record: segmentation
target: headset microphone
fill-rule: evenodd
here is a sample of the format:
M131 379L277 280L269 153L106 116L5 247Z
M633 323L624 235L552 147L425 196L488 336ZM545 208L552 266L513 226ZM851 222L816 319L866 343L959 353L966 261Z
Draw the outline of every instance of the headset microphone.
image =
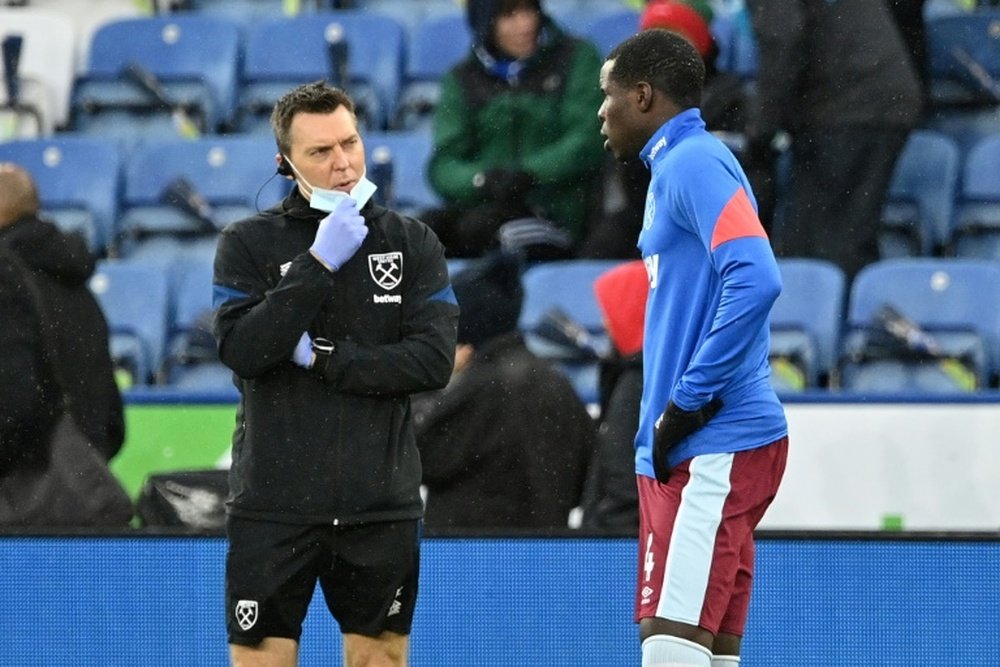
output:
M288 163L285 159L283 155L279 154L278 158L278 162L276 170L276 174L283 176L293 176L293 173Z

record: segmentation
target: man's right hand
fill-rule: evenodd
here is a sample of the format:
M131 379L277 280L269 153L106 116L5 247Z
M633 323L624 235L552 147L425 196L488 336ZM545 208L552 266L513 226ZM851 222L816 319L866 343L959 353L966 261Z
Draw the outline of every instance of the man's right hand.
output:
M333 211L320 221L314 241L310 248L310 253L315 257L330 271L336 271L355 254L368 233L368 229L354 199L345 197Z

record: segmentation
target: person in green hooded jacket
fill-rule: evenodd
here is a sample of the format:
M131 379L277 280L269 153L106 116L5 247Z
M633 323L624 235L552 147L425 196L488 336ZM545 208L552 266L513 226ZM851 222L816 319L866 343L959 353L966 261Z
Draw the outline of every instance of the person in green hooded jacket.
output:
M445 203L445 208L424 214L422 218L436 231L451 256L477 256L498 243L497 230L506 222L517 219L539 219L552 222L570 248L583 236L589 214L601 205L598 175L604 154L593 109L601 103L601 93L595 82L601 67L601 57L592 43L569 36L544 13L539 0L468 0L467 17L474 38L471 54L444 76L434 118L434 148L429 165L429 181Z

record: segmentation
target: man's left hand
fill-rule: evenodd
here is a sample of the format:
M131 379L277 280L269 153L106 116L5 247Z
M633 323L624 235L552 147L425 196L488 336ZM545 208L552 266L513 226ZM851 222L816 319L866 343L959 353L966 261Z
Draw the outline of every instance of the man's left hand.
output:
M701 428L719 412L723 405L721 399L716 398L698 410L692 411L685 411L676 406L673 401L669 402L667 408L657 421L654 427L653 450L652 455L654 471L657 481L663 484L668 482L670 471L670 466L668 462L668 454L672 448Z
M315 354L312 347L312 341L307 332L304 332L300 338L293 351L292 358L293 363L303 368L309 369L314 365L315 359Z

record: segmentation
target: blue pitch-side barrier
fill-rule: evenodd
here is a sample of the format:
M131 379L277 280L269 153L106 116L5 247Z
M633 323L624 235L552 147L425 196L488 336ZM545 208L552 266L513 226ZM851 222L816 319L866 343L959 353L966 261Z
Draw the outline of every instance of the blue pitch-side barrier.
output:
M985 664L1000 654L1000 535L771 534L758 541L755 591L742 664L754 667L809 665L836 667ZM0 535L0 664L20 667L73 665L186 667L226 665L223 601L224 539L217 537L39 537ZM636 549L635 540L590 538L429 538L424 540L421 588L411 648L412 667L639 666L636 626L631 622ZM303 633L301 666L340 665L340 640L317 595Z

